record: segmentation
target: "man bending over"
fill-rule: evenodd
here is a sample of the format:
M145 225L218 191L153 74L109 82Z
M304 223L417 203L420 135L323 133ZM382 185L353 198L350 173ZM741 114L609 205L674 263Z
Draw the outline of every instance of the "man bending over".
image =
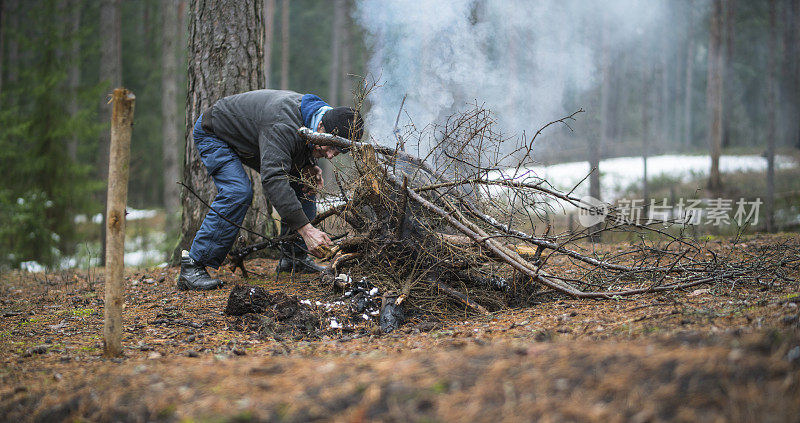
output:
M202 161L219 191L194 239L190 250L182 253L180 274L177 285L179 290L208 290L222 287L222 281L210 277L205 266L218 268L234 243L239 228L231 223L241 224L252 199L252 187L242 165L258 170L267 200L274 206L281 218L281 236L297 230L303 239L284 249L276 272L292 271L306 273L317 272L323 270L305 253L309 252L319 256L326 246L332 245L329 236L309 223L316 215L315 191L300 183L301 175L313 181L320 190L323 184L322 173L315 159L331 159L343 151L337 147L308 144L296 132L301 126L359 141L363 133L363 122L357 111L348 107L331 107L316 95L274 90L257 90L223 98L202 113L194 125L193 139Z

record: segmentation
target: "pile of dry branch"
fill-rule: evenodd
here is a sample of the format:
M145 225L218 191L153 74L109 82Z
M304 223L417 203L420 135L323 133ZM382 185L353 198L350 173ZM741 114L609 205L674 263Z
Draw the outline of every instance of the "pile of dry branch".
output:
M343 236L329 256L327 268L320 280L333 287L347 289L345 278L336 278L342 272L368 278L397 304L404 302L426 312L438 313L471 311L477 313L530 303L536 296L550 294L602 299L689 288L702 284L753 282L767 284L784 276L800 262L796 249L782 251L780 246L750 260L721 256L684 236L678 225L665 230L665 221L653 226L631 222L618 223L612 206L605 224L578 232L550 233L549 217L561 203L580 209L591 207L570 193L561 192L525 171L534 141L524 142L510 155L500 157L502 139L491 131L491 116L480 108L453 118L430 135L429 153L424 159L404 151L409 139L398 136L396 149L373 143L360 143L301 127L299 135L313 144L345 147L352 150L353 169L337 169L339 204L318 216L316 224L337 215ZM607 254L595 249L591 239L605 231L624 231L637 234L637 240L626 250ZM517 155L517 167L500 171L499 163ZM238 266L248 251L243 250L231 256ZM556 122L567 124L572 115ZM421 143L425 140L418 135L414 141Z

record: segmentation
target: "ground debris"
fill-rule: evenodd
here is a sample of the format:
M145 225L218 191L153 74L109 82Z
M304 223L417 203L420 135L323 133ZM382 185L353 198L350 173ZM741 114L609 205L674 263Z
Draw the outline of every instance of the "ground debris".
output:
M215 275L226 282L226 289L207 292L175 291L174 282L143 284L126 294L125 358L113 361L102 357L102 310L94 301L102 292L87 290L79 283L65 287L59 296L33 278L1 276L0 297L8 302L4 309L25 312L5 319L0 334L0 420L7 421L354 421L514 421L545 420L616 421L645 420L730 421L749 420L794 421L800 410L800 342L797 281L778 281L763 291L760 283L736 283L736 290L724 282L710 286L707 294L690 296L691 289L613 301L590 301L555 295L539 295L535 307L504 308L487 315L456 313L429 315L407 306L405 324L388 335L378 331L378 315L366 320L358 312L358 300L378 287L377 299L388 293L368 275L357 273L358 267L342 270L354 289L336 292L305 277L272 274L276 260L254 259L251 267L268 275L248 282L264 290L263 312L232 316L222 314L238 276L225 272ZM747 246L731 252L741 258L764 254L762 246L799 242L797 235L747 236ZM292 323L306 311L318 319L309 327ZM178 273L177 267L143 274L155 279L159 272ZM44 354L25 354L39 345L49 346ZM90 303L61 301L74 296L91 299ZM621 246L609 243L598 252L614 251ZM711 246L721 256L728 243ZM202 330L180 321L202 323ZM336 319L342 328L330 328L331 319ZM66 328L49 328L66 321ZM428 288L414 292L432 295Z
M404 297L388 291L382 298L380 317L380 327L382 332L386 333L390 333L397 329L405 323L406 316L405 309L403 302Z
M259 286L239 284L231 290L225 310L225 314L238 317L233 321L232 327L238 331L248 330L257 332L264 338L282 338L287 335L291 335L298 340L304 337L318 337L320 330L320 320L312 308L300 302L297 297L280 292L269 292Z
M225 310L225 315L240 316L249 313L261 313L265 311L270 303L266 290L259 286L241 284L237 284L231 290Z

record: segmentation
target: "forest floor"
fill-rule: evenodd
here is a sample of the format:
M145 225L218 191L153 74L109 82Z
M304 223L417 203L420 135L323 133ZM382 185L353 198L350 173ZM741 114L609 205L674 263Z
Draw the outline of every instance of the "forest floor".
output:
M103 272L80 270L50 274L17 272L0 275L0 418L4 421L379 421L797 421L800 410L800 284L795 280L766 285L727 282L680 291L613 300L593 301L546 295L529 307L502 310L485 317L467 316L410 322L391 334L381 334L370 321L354 328L332 328L326 316L315 330L305 331L223 314L231 286L243 280L225 269L218 274L228 285L214 292L180 292L175 289L176 268L128 269L124 317L124 358L110 359L102 357ZM308 277L274 276L274 260L249 260L248 268L265 276L248 280L270 292L290 293L319 309L341 297ZM800 235L750 236L735 248L746 250L784 242L800 246ZM708 246L724 250L731 240L719 239Z

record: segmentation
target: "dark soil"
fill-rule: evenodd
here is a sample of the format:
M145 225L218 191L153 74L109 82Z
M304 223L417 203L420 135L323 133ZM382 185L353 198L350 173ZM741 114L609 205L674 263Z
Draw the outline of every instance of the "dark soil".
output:
M281 340L286 336L291 336L296 340L307 338L318 338L321 331L319 318L310 307L300 303L297 297L280 292L267 292L263 287L244 284L237 284L231 290L225 310L225 315L242 316L233 322L232 326L235 331L253 331L258 332L261 338L269 338Z
M13 272L0 275L0 420L5 421L459 421L797 421L800 410L800 285L795 279L766 284L728 281L687 290L615 300L585 301L540 292L529 307L502 310L481 318L466 313L432 318L410 314L405 324L386 335L366 305L358 313L358 293L333 292L307 276L274 276L275 261L253 260L247 268L262 275L246 281L251 285L208 292L187 292L175 290L176 268L128 271L124 317L124 358L110 359L102 357L103 275L96 270L40 274ZM750 237L736 248L751 251L781 243L800 244L800 236ZM243 281L225 269L217 274L231 287ZM731 242L722 239L711 248L727 249Z

